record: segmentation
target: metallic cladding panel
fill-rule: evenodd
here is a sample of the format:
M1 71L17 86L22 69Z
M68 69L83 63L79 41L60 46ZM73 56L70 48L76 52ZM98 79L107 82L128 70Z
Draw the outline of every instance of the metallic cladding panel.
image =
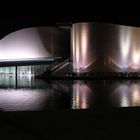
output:
M54 57L62 57L64 60L70 57L70 31L57 27L51 27L47 26L49 27L39 27L27 28L13 32L6 36L2 39L0 41L0 61L4 59L22 59L35 58Z
M71 54L73 62L73 71L77 73L82 72L86 72L87 70L87 69L94 60L96 58L95 47L96 44L94 42L94 31L91 30L93 29L91 25L87 23L77 23L79 24L74 24L72 28L72 47Z
M72 29L72 48L71 52L72 54L73 68L73 72L78 73L88 72L93 71L108 72L112 71L119 72L126 72L124 71L130 72L139 71L140 69L140 28L126 26L110 24L102 23L74 23ZM92 67L90 66L93 65Z

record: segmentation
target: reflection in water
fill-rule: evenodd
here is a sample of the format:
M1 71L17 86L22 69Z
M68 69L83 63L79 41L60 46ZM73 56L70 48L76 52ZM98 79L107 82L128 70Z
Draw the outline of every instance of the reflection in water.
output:
M132 81L134 82L128 81L109 81L102 80L100 81L77 80L73 81L65 80L54 81L56 80L46 81L40 80L33 77L25 76L18 77L18 83L16 88L15 83L15 78L11 76L2 76L0 79L0 110L7 111L26 111L43 110L70 109L98 109L102 108L104 109L110 107L131 107L140 106L140 82Z
M129 106L129 103L127 95L128 96L129 89L128 91L128 86L125 84L120 85L116 90L115 88L114 94L116 94L117 98L116 97L115 101L119 101L119 107L120 106L124 107ZM119 96L119 95L120 95L121 96ZM119 100L118 99L119 97Z
M73 93L72 97L73 95L72 102L72 109L86 109L90 107L89 101L90 99L90 95L91 95L93 91L91 91L90 87L82 81L75 81L73 85L73 86L72 90L73 89L72 93Z
M123 107L136 106L140 106L140 84L138 83L124 83L126 84L121 84L113 91L111 96L111 100L114 101L113 105L116 106Z
M52 106L48 103L48 105L47 102L50 102L51 97L54 95L54 91L48 83L44 82L41 80L35 80L33 76L19 76L18 79L18 83L16 88L15 83L15 77L13 76L1 76L0 81L0 110L9 111L22 111L43 110L46 106L46 104L50 107Z
M140 87L138 85L134 85L130 88L132 88L132 96L133 106L140 106Z
M39 89L9 89L11 90L7 89L0 89L0 108L1 110L10 111L15 111L32 110L40 110L44 107L45 103L47 100L49 94L46 94L45 90Z
M127 97L128 96L124 94L124 96L122 92L122 94L123 95L122 98L120 100L120 105L121 107L125 107L129 106L129 102Z
M35 110L56 109L86 109L91 108L92 103L93 104L94 100L92 100L93 93L91 85L86 81L64 81L64 80L57 82L59 81L54 81L46 82L42 80L34 79L34 77L24 76L18 77L18 83L16 88L15 85L15 78L11 76L4 76L6 77L1 77L0 88L0 110L9 111L28 111Z
M1 79L0 86L0 110L7 111L33 111L37 110L56 109L61 109L70 108L70 103L69 98L70 100L69 91L67 81L66 84L53 81L54 82L46 82L42 80L36 79L34 77L28 76L19 76L18 79L18 83L16 88L15 83L15 78L12 76L4 76L0 78Z

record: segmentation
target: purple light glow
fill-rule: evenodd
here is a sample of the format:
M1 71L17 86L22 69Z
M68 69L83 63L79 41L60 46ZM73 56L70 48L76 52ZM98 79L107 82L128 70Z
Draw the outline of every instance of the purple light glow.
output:
M17 31L8 35L1 40L0 41L0 59L14 59L31 58L36 58L50 56L49 52L47 52L37 31L35 28L27 28L29 29L25 29Z
M36 110L41 110L44 106L47 100L48 96L48 94L46 94L46 90L36 89L35 90L31 89L17 89L19 90L15 89L11 89L6 91L5 89L0 89L0 109L4 111L22 111L26 110L24 111L31 110L29 111Z
M114 103L113 102L114 106L125 107L136 106L140 106L140 85L138 84L122 84L120 85L112 92L111 97L113 99Z
M86 23L77 23L79 24L74 24L72 28L72 51L73 67L73 71L77 73L81 73L89 71L86 69L94 62L96 57L95 56L93 50L94 52L94 49L90 47L94 44L89 44L93 42L94 39L89 39L91 38L89 37L90 31L88 27L88 24ZM93 40L91 41L89 40Z

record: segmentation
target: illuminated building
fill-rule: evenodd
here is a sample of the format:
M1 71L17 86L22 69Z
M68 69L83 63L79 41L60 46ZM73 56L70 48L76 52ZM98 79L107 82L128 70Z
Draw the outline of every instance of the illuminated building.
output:
M139 42L140 34L140 30L139 28L121 25L110 24L106 23L84 22L82 23L73 23L71 29L71 39L70 37L70 30L66 30L65 28L55 27L43 27L29 28L17 31L10 34L6 36L0 40L0 61L7 59L17 59L15 60L22 59L41 59L45 57L63 57L63 62L70 58L72 62L71 64L72 70L67 68L67 73L72 72L70 73L78 74L100 72L100 73L111 72L140 72L140 40ZM28 65L30 66L21 66L18 68L18 72L21 73L39 74L43 73L47 71L47 69L51 69L55 65L46 65L34 66ZM14 68L0 68L0 73L13 73ZM62 67L59 71L63 71L66 63L64 63ZM59 75L58 72L54 74ZM72 41L70 45L70 40Z
M138 72L140 69L140 40L139 42L140 34L140 30L139 28L127 26L111 24L103 23L88 23L84 22L86 23L77 23L73 24L72 29L72 51L73 71L75 73L81 73L94 71L103 72Z
M15 62L18 67L17 72L19 74L24 74L22 75L29 74L40 74L51 68L51 67L55 64L51 65L46 62L46 64L41 62L49 59L53 59L59 57L61 57L63 61L64 60L68 58L69 58L69 31L65 29L57 27L36 27L32 28L28 28L24 29L11 33L0 40L0 74L11 74L15 73L15 68L13 63ZM30 63L25 65L23 64L29 62L29 61L30 61ZM30 65L31 63L32 62L34 62L34 64ZM36 64L40 62L40 65ZM6 62L8 61L9 63ZM21 62L22 64L19 63Z

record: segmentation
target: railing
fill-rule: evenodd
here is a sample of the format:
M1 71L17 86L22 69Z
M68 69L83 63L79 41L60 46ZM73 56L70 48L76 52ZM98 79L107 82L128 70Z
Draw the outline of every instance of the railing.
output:
M55 71L59 69L60 67L65 66L65 65L67 62L71 62L71 58L69 58L67 59L61 63L55 66L51 69L49 71L50 75L51 74Z

